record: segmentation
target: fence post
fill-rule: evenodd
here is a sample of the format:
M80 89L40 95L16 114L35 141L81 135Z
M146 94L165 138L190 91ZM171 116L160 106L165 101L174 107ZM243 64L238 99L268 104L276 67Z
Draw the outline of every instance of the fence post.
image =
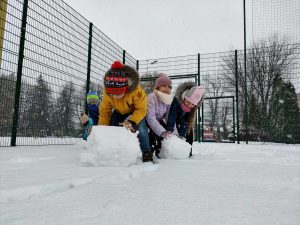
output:
M201 131L202 141L203 143L204 137L204 100L202 103L202 127Z
M87 94L90 90L90 80L91 64L91 59L92 43L93 27L93 23L90 22L89 27L89 35L88 52L87 69L87 80L86 85L85 102L85 111L87 111L87 101L86 96Z
M136 70L139 71L139 60L136 60Z
M247 93L247 75L246 54L247 56L246 47L246 7L245 0L243 0L243 5L244 23L244 77L244 86L245 84L244 91L245 92L244 95L245 101L244 112L244 116L245 130L246 140L246 144L248 144L248 110Z
M198 109L197 112L197 141L200 142L200 130L201 132L200 126L201 118L200 113L200 109ZM200 85L200 55L198 52L198 66L197 85ZM203 128L203 117L202 119L202 130ZM202 139L203 140L203 131L201 136L202 136L201 140ZM203 110L202 113L203 115Z
M125 64L126 62L126 50L123 50L123 62L121 63Z
M17 73L17 78L15 92L15 100L13 118L12 134L11 139L11 146L16 146L17 126L18 128L19 112L20 96L21 88L22 76L23 62L24 56L25 40L26 28L27 20L28 0L24 0L23 5L23 11L21 27L21 32L19 48L18 62Z
M236 94L236 116L237 120L236 118L237 124L236 126L237 130L236 128L237 136L237 143L240 144L240 139L239 126L240 128L239 119L239 98L238 81L238 57L237 50L235 50L235 78Z
M235 118L235 97L233 96L232 102L233 106L232 104L233 108L233 138L235 144L236 138L236 132L235 123L236 125Z

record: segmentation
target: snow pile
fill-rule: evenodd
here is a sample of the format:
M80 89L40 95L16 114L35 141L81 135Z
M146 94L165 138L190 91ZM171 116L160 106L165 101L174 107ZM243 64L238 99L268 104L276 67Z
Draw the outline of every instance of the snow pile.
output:
M162 158L175 159L184 159L188 158L190 153L191 147L191 145L184 140L174 135L170 136L172 137L166 138L162 141L162 146L161 150L160 155Z
M93 126L90 136L88 138L88 153L82 153L80 157L82 165L89 166L129 166L138 163L138 158L141 153L137 136L137 133L133 133L126 129L122 127L104 126Z

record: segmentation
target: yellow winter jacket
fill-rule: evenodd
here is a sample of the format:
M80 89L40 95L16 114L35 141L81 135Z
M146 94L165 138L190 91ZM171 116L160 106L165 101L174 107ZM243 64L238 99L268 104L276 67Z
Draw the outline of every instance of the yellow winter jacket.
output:
M101 125L109 125L111 117L112 111L113 110L115 110L121 114L127 114L131 113L132 115L129 119L134 122L138 125L142 119L146 116L147 110L147 96L145 92L139 84L134 90L128 93L126 92L122 98L120 99L113 98L106 94L105 90L104 89L103 97L102 101L99 107L99 119L98 124Z

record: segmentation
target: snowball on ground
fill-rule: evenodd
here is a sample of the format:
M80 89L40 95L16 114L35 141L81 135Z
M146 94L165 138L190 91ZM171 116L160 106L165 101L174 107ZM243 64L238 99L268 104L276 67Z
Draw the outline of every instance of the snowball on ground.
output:
M175 159L185 159L189 157L189 154L191 149L191 145L184 140L174 135L170 136L172 137L166 138L162 141L162 146L160 155L162 158Z
M82 153L80 157L82 165L89 166L127 166L131 165L136 164L141 153L137 136L137 133L133 133L123 127L103 126L93 126L91 133L88 138L87 145L88 153Z

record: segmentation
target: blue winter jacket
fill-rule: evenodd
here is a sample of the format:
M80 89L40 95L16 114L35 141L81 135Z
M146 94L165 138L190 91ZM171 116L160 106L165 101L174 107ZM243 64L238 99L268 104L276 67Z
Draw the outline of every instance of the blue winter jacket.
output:
M93 122L93 125L98 125L99 115L99 103L97 104L87 104L88 115L90 119L91 118Z
M176 124L176 126L177 130L180 137L186 137L188 128L188 120L190 113L189 111L188 113L183 111L179 102L177 98L175 96L170 107L167 123L167 130L173 132Z

